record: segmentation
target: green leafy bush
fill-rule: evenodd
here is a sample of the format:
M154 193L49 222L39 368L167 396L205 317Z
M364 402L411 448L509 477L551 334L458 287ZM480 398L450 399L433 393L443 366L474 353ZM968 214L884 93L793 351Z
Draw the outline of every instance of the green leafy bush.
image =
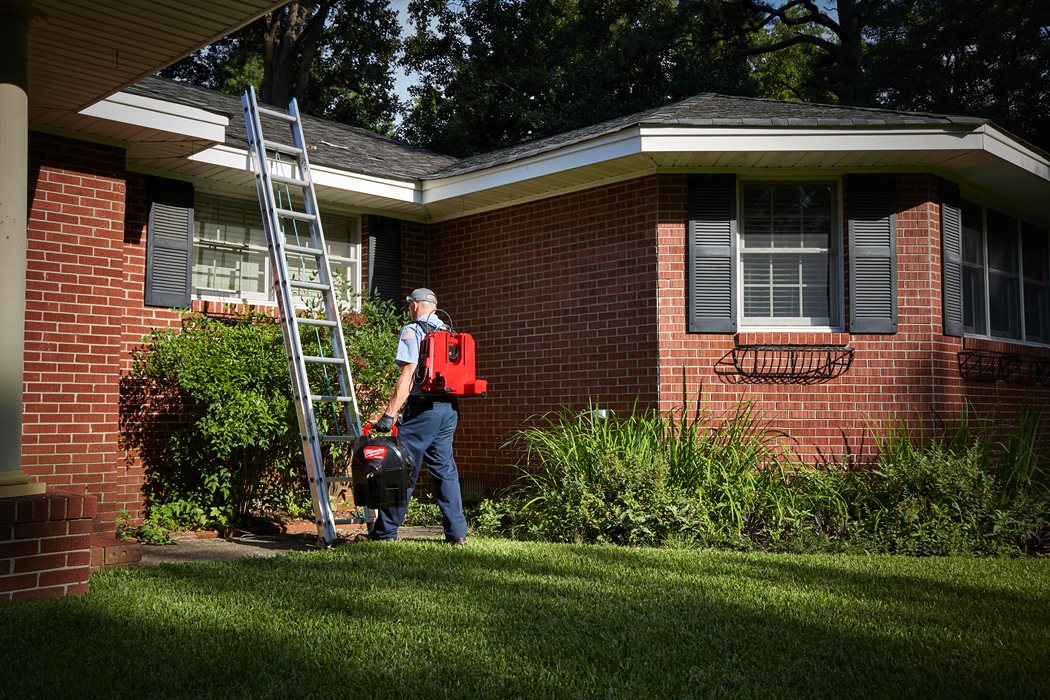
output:
M161 529L191 529L239 524L251 517L300 517L310 511L301 445L280 324L272 317L244 308L224 318L213 318L197 313L186 313L179 328L154 330L133 354L132 368L122 383L122 439L124 447L138 454L147 471L148 523ZM402 316L393 304L377 299L361 304L361 311L342 311L342 325L361 414L367 418L385 401L397 377L393 360ZM334 393L335 374L325 366L310 366L312 386ZM348 429L340 411L316 413L322 432ZM304 334L302 341L306 354L320 353L319 345L332 340L319 334ZM346 470L347 454L344 447L333 447L327 456L334 471Z
M173 527L225 526L244 519L254 509L265 510L286 499L290 490L306 490L297 468L300 449L280 326L269 317L246 309L232 318L217 319L191 313L185 315L180 328L156 329L133 354L133 365L125 383L124 434L129 446L137 448L147 470L147 492L151 513L163 504L181 517L165 516Z

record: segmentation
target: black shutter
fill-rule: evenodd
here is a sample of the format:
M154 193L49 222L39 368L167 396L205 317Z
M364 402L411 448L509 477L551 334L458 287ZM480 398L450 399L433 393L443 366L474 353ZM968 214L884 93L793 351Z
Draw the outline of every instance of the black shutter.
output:
M688 206L688 331L698 333L731 333L737 330L736 309L736 267L734 260L737 227L736 216L736 184L734 175L695 175L689 177Z
M850 329L852 333L888 334L897 332L898 324L896 226L894 177L890 175L860 175L848 177L847 185L850 289Z
M942 183L941 199L942 271L943 315L943 330L945 335L959 337L963 337L963 312L961 196L958 186L946 181Z
M383 299L398 302L402 301L401 272L401 225L399 221L391 218L373 216L370 220L368 242L369 258L368 265L369 275L368 288L370 296L376 295Z
M194 189L190 183L156 178L150 182L150 206L148 227L145 290L145 304L151 306L188 308L191 301L191 283L193 248L193 222Z

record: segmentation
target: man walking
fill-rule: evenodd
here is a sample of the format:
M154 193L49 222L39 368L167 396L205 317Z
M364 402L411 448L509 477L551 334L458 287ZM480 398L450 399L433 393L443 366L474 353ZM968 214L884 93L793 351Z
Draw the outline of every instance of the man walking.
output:
M415 378L422 340L428 331L447 327L437 316L437 298L430 289L415 289L406 299L413 322L402 328L395 360L400 373L383 416L371 425L374 431L389 432L402 405L408 402L398 424L398 436L411 461L406 506L380 508L369 539L394 541L407 512L407 500L411 498L421 467L425 463L436 487L436 500L442 514L446 542L459 545L466 544L467 527L463 510L458 471L453 455L453 440L459 417L458 405L455 397L424 395Z

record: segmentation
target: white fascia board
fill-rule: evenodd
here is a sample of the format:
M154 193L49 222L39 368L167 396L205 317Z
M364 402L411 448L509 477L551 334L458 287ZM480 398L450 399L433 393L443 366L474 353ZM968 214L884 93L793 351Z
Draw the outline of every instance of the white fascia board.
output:
M193 139L222 143L225 139L225 133L230 118L204 110L176 103L125 93L117 93L82 110L80 114L145 128L181 135Z
M406 181L387 179L343 171L327 166L311 165L310 169L315 185L403 202L419 204L421 198L418 183ZM250 157L247 150L223 145L218 145L189 156L189 160L248 172L252 172Z
M798 129L678 128L646 127L641 130L641 149L646 152L762 152L895 151L981 150L983 137L971 130L945 129Z
M639 129L631 128L521 160L459 175L422 182L423 205L504 186L638 154L640 150Z
M1003 132L990 125L984 125L979 130L984 137L984 149L989 153L1015 166L1044 179L1050 181L1050 160L1046 157L1012 138Z

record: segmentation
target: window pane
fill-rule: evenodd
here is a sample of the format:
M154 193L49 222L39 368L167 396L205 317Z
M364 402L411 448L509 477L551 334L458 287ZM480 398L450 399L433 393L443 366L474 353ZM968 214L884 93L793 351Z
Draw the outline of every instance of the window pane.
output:
M801 256L802 290L802 316L818 318L830 316L830 285L828 261L826 256L815 254Z
M238 251L210 248L205 245L198 245L195 265L193 271L193 284L196 289L224 293L260 296L266 293L265 267L259 257Z
M1020 338L1020 306L1017 220L989 208L986 215L989 312L991 335L997 337Z
M988 265L990 269L1013 274L1017 273L1017 220L992 210L988 210L987 222L988 232Z
M1050 283L1050 255L1048 251L1050 244L1047 231L1038 228L1025 222L1022 227L1023 273L1025 278L1043 284Z
M983 335L987 333L985 317L984 273L983 268L964 265L962 272L963 298L963 321L964 329L969 332Z
M771 306L771 298L772 288L770 282L771 269L770 267L770 255L759 255L749 254L744 256L743 261L744 293L744 316L766 318L772 317Z
M744 251L768 250L764 253L742 252L744 316L761 320L774 319L790 322L806 321L828 323L832 314L831 294L832 227L833 185L827 183L777 184L744 183L743 188L743 214L741 224L741 242ZM798 253L801 248L819 252Z
M989 271L989 308L991 323L991 334L996 337L1015 338L1020 338L1019 318L1019 305L1018 282L1016 277Z
M744 315L751 317L789 319L808 318L813 319L830 320L830 276L827 256L823 254L750 254L743 255L744 293Z
M1024 304L1025 338L1030 341L1045 343L1050 342L1050 233L1025 222L1022 226L1022 272L1024 280Z
M964 262L979 265L983 263L983 211L980 205L970 202L964 202L962 209L962 258Z

